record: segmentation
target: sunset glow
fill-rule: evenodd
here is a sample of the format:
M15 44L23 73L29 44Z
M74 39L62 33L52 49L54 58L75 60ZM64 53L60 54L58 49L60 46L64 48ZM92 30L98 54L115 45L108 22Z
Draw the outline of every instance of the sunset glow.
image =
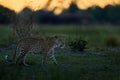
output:
M80 9L84 9L82 10L89 8L89 7L98 6L102 8L103 8L108 5L118 5L120 4L120 0L0 0L0 5L1 5L15 11L17 13L18 13L23 10L23 9L27 7L28 8L29 8L34 11L41 10L45 10L52 11L57 15L61 13L63 13L61 12L65 9L68 9L72 3L78 5L76 6Z

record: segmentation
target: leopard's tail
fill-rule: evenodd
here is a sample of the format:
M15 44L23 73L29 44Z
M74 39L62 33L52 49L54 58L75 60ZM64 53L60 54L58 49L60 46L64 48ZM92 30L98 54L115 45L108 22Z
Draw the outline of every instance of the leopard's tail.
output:
M5 54L5 61L7 62L11 62L13 61L9 59L7 54L6 56Z

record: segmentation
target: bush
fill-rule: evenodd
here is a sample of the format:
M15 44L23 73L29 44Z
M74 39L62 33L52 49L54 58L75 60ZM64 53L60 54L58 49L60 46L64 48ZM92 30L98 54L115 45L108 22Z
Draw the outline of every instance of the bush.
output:
M112 37L114 36L110 37L106 40L106 45L109 47L115 47L119 46L119 39L116 37Z
M84 51L86 49L87 41L81 39L77 39L79 40L71 41L69 44L69 45L71 49L71 50L75 51L73 50Z

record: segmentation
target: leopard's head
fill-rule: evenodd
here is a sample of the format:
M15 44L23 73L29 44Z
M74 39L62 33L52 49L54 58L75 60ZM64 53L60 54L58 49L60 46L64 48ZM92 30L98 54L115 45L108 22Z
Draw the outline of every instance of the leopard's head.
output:
M56 47L63 48L65 47L65 38L62 36L55 36L54 39L55 37L55 41Z

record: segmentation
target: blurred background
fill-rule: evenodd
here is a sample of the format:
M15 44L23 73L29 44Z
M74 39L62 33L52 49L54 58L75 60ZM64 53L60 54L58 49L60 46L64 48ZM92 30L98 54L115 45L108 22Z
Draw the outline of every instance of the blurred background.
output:
M56 8L50 11L42 9L43 10L34 11L30 9L26 8L21 11L20 13L16 13L13 11L9 9L2 6L0 6L0 80L120 80L120 5L113 5L115 6L107 5L103 5L104 8L103 8L96 6L92 7L87 6L85 2L85 7L89 7L88 9L78 9L78 8L75 4L71 4L70 8L65 10L62 8L61 10L61 4L56 10ZM31 65L30 67L18 66L16 68L16 64L12 63L6 63L5 58L4 60L5 55L10 55L10 59L11 59L13 55L15 50L16 42L19 39L26 37L32 36L36 37L45 36L54 36L56 35L65 37L66 43L65 41L66 47L62 50L58 50L58 52L56 48L55 54L57 61L58 59L58 64L57 66L53 65L51 61L48 61L47 68L46 66L44 71L41 66L41 55L37 55L29 54L28 53L26 62L30 64ZM101 6L103 2L110 1L119 2L119 0L101 0ZM85 1L83 0L59 0L58 1L77 1ZM57 1L57 0L50 0L46 0L47 1ZM39 0L37 1L42 1L44 2L45 0ZM7 0L0 0L1 1L6 1L7 3ZM99 3L97 0L93 0ZM86 1L90 1L92 0L86 0ZM93 5L88 3L91 6ZM19 0L17 1L21 1L23 0ZM57 5L59 4L55 4L53 5ZM13 1L15 0L10 0ZM45 8L47 7L46 5ZM11 7L14 8L16 7Z
M68 10L64 10L61 14L57 15L56 15L51 11L40 10L32 13L34 14L32 15L34 19L34 23L43 24L80 24L78 25L85 24L93 24L97 23L104 24L118 24L119 26L120 20L120 7L119 5L115 6L111 6L109 5L104 8L96 7L89 8L85 10L79 10L75 4L72 4ZM0 24L10 24L10 19L11 13L15 13L14 12L8 9L1 6L0 7ZM26 11L33 12L30 9L25 8L23 11L25 12Z

